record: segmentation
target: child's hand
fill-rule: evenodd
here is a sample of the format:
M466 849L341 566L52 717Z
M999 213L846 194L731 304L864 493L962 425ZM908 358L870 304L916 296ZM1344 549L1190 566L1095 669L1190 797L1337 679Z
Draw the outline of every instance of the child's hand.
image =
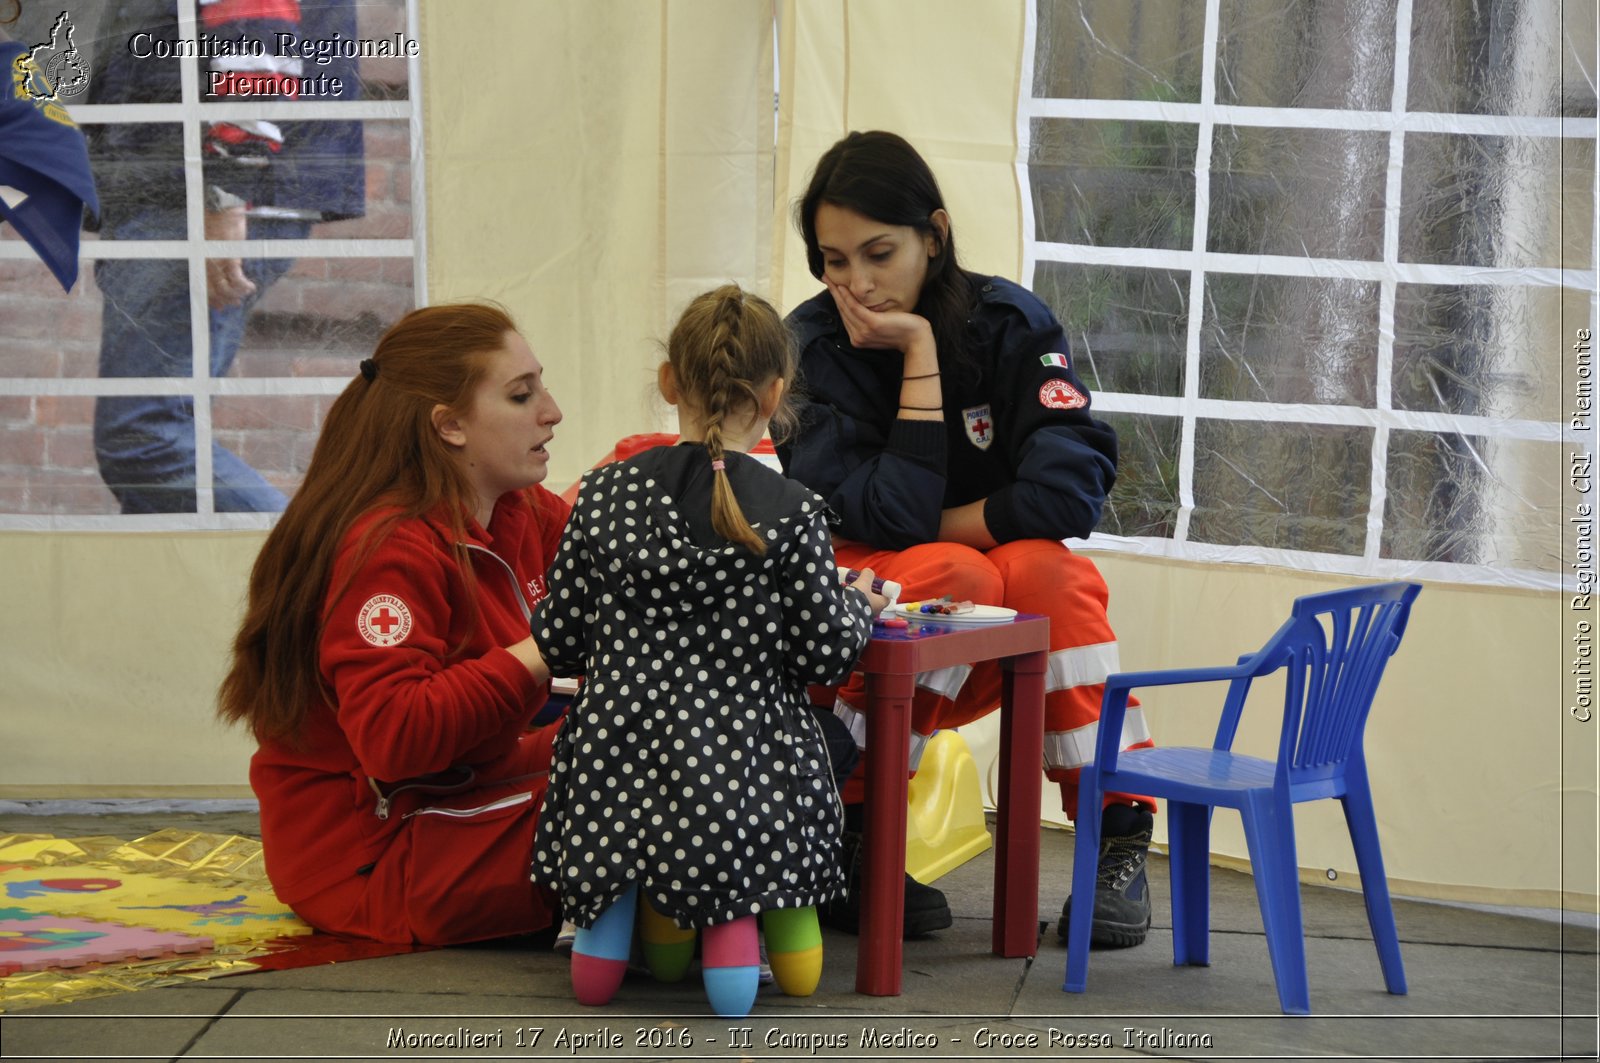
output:
M535 639L531 636L507 647L507 651L519 660L537 682L544 682L550 678L550 672Z
M889 604L889 598L875 592L871 589L875 577L872 569L868 568L860 571L857 577L849 586L862 592L867 596L871 611L871 615L875 620L884 608Z

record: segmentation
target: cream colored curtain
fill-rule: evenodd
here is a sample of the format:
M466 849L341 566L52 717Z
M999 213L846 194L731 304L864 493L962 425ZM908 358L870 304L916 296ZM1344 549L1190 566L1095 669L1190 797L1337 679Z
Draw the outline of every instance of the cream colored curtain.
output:
M779 178L774 289L786 310L820 290L805 264L803 248L788 209L802 193L815 160L849 130L890 129L912 141L933 166L952 214L959 253L968 267L1016 278L1020 265L1020 206L1015 175L1017 79L1023 42L1024 6L1017 0L927 0L913 4L889 0L784 0L779 33L781 71L778 168Z
M938 171L968 266L1017 278L1021 268L1017 111L1028 0L782 0L778 5L782 83L776 154L771 103L774 5L766 0L421 0L429 299L495 297L517 315L567 413L555 441L550 485L564 488L623 435L669 425L650 392L658 342L690 294L729 279L766 291L785 311L817 290L787 215L817 155L849 129L894 128L920 146ZM210 795L242 794L250 743L211 723L212 705L259 532L184 534L0 534L6 604L0 643L0 797ZM1596 760L1594 724L1577 724L1565 711L1564 599L1552 593L1429 585L1374 713L1367 740L1390 874L1415 894L1547 905L1595 897ZM1337 576L1102 554L1125 669L1173 667L1230 660L1270 634L1294 595L1341 584ZM1325 808L1300 821L1302 865L1348 884L1354 869L1336 812ZM1210 705L1163 698L1146 705L1153 732L1165 744L1208 742ZM1219 815L1216 849L1242 856L1238 832ZM985 772L994 754L980 728L969 735Z
M549 486L560 492L627 434L676 426L653 394L657 348L684 302L698 291L731 280L762 291L768 276L773 132L772 7L766 0L422 0L420 14L429 300L492 298L510 308L541 360L566 416L555 437ZM0 533L5 606L0 636L0 797L247 796L248 739L213 722L212 712L248 574L263 533Z
M767 273L773 137L772 9L764 0L544 0L449 3L422 3L429 194L428 246L431 301L490 296L513 309L567 415L553 446L551 486L564 487L630 433L675 427L654 396L654 372L665 337L680 309L694 294L730 280L764 291ZM485 31L508 45L485 56Z

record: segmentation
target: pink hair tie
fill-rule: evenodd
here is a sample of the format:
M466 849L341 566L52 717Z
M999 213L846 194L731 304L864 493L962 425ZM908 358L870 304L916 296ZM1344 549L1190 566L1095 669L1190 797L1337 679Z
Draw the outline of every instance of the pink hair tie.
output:
M724 471L726 467L724 460L720 459L716 459L711 462L711 468L715 471Z

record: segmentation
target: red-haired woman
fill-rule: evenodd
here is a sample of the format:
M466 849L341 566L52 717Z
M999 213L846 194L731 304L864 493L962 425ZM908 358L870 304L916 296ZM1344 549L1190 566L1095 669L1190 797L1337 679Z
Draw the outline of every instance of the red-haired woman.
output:
M539 485L547 473L549 442L562 413L542 380L542 366L507 315L495 307L467 304L417 309L391 327L330 410L304 481L268 537L251 576L247 609L218 701L222 718L249 725L258 741L249 778L259 799L266 869L279 898L319 929L397 943L451 944L529 932L552 924L554 899L529 879L532 844L556 727L530 727L548 697L548 671L529 632L530 609L544 593L544 575L568 516L567 504Z

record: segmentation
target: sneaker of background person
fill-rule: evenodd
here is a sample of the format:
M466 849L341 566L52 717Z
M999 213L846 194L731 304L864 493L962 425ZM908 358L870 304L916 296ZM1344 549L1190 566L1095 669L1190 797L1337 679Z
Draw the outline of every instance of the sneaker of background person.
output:
M570 956L574 945L577 927L573 921L563 920L554 942L553 949L558 955Z

